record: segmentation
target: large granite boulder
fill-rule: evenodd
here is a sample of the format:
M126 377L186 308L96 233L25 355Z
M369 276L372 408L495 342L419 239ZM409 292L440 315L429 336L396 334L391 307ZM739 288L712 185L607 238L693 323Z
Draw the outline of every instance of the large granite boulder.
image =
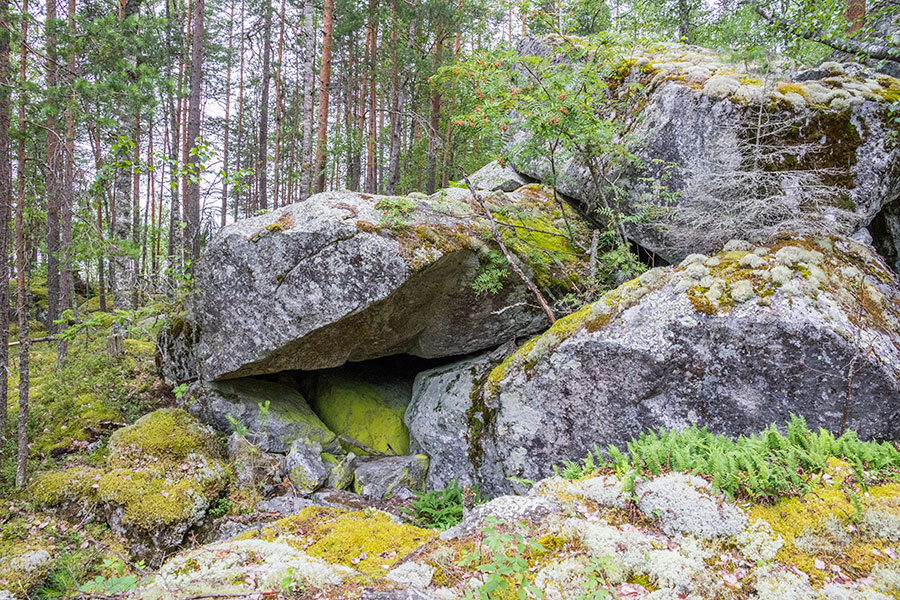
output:
M658 428L682 429L694 424L735 436L759 431L771 423L785 423L793 412L804 417L812 429L855 430L862 438L897 439L900 433L900 290L894 275L871 249L846 238L782 239L752 250L748 243L732 242L717 256L691 255L678 268L654 269L555 324L547 332L530 340L489 374L476 407L483 421L477 474L490 493L510 489L509 477L538 479L555 463L583 456L595 444L621 446L640 431Z
M314 370L401 353L429 358L465 354L498 345L517 336L533 334L547 325L546 317L531 299L527 288L498 258L485 219L467 190L449 188L429 197L381 197L349 192L321 193L304 202L226 226L211 242L195 269L196 298L189 319L196 340L190 349L197 368L191 375L206 381L299 369ZM486 198L501 226L506 241L527 274L549 293L572 290L572 279L585 270L583 249L590 245L584 238L572 246L561 232L566 230L562 215L551 194L535 185L510 194L495 192ZM569 210L568 219L580 236L587 234L587 228ZM183 368L174 371L186 378Z
M613 182L624 213L643 217L627 225L629 236L640 246L670 263L678 263L687 253L716 251L729 238L764 240L780 230L850 234L868 225L884 206L900 195L900 146L890 143L889 109L900 93L900 81L854 64L826 63L823 68L794 73L766 74L739 64L730 64L714 51L677 44L658 44L651 49L621 48L621 64L609 70L617 74L609 89L618 91L620 80L642 85L645 93L635 96L621 139L635 160L614 162L600 157L606 181ZM581 156L557 152L557 189L588 211L597 204L598 191L610 198L609 189L597 190ZM550 181L550 161L527 149L533 134L521 128L513 135L508 150L510 164L520 173L537 180ZM529 39L520 42L519 53L546 57L554 52L554 42Z
M431 461L426 480L427 489L442 489L455 481L464 487L478 483L477 469L482 459L481 434L484 424L484 409L479 405L482 385L494 367L516 348L511 343L495 351L421 372L415 379L411 401L405 415L405 421L409 429L412 451L429 456Z

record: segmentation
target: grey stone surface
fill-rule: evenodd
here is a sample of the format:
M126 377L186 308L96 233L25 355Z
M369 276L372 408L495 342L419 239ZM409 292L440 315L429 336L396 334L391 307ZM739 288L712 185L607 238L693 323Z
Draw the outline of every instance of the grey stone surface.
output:
M280 495L267 500L262 500L256 504L257 511L266 512L278 513L286 515L294 514L314 504L310 499L298 496L290 495Z
M375 500L391 497L401 489L405 488L409 490L424 491L425 478L428 467L428 457L423 455L410 455L408 456L376 457L364 457L359 459L355 473L354 492L365 498Z
M328 478L329 470L324 464L321 456L322 448L318 443L301 440L297 440L292 443L290 451L285 459L285 468L287 476L298 493L305 494L310 494L322 486Z
M772 423L784 424L793 412L804 417L811 429L841 430L843 421L864 439L896 439L900 434L900 295L895 277L873 251L849 239L800 240L765 255L765 264L755 269L738 266L743 253L719 254L720 264L712 268L695 263L666 270L653 284L628 283L578 314L561 320L494 370L488 381L484 403L490 418L483 431L483 452L477 474L491 494L511 489L508 477L538 479L563 460L582 458L592 446L623 445L640 431L659 428L680 429L696 424L727 435L754 434ZM740 280L753 284L754 299L739 303L730 300L731 287ZM718 282L707 293L691 275L700 273ZM729 268L729 283L716 277Z
M887 148L886 103L859 82L875 82L875 72L845 74L842 81L831 81L829 70L820 68L802 76L812 79L827 78L823 85L806 81L794 85L814 85L821 96L810 100L794 92L778 93L779 81L770 81L767 88L739 84L742 78L763 80L758 74L740 72L740 65L725 65L722 57L704 49L677 50L644 59L659 71L652 81L643 81L648 91L647 102L628 132L629 150L638 160L637 166L629 163L606 174L624 196L623 207L627 213L638 214L657 201L664 210L685 200L685 192L696 195L688 184L691 177L707 178L727 169L721 158L740 151L742 119L757 114L761 101L777 108L766 117L795 124L799 131L823 131L822 137L808 142L823 144L813 161L816 166L849 170L837 184L850 201L822 203L818 223L832 224L838 233L849 234L868 224L885 205L900 195L900 148ZM686 252L681 248L690 236L690 224L644 222L628 225L628 234L634 241L672 264L681 260ZM559 153L556 157L558 190L579 203L588 204L596 200L596 189L581 157ZM538 181L550 178L550 163L524 150L531 136L527 131L516 130L508 147L511 165L520 173ZM519 53L543 56L548 52L546 44L531 39L520 42ZM757 215L736 216L744 221L749 238L757 231L765 237L771 234L753 220ZM842 164L828 164L830 154L848 144L856 147ZM778 199L789 216L797 198L790 190ZM657 198L650 186L658 183L665 186L667 199ZM677 59L678 54L698 56L698 66L684 66L690 58ZM705 75L694 82L691 73L702 69ZM694 251L708 252L719 248L695 246ZM799 138L785 140L787 146L799 143ZM851 207L848 211L836 211L836 205ZM798 155L805 156L810 150L797 150ZM829 105L835 110L823 111L822 105ZM703 86L701 90L694 89L691 84Z
M470 183L474 188L492 191L497 191L512 192L524 185L529 183L509 165L502 165L497 161L493 161L472 174L469 178Z
M492 369L503 357L507 349L502 350L421 372L416 378L413 387L412 399L406 412L405 421L410 433L412 451L429 455L430 461L426 484L427 489L442 489L455 480L462 486L478 483L474 465L480 452L479 425L472 423L473 418L480 424L480 413L472 413L473 394Z
M246 438L264 451L284 454L288 452L293 441L299 439L318 442L325 451L339 451L339 445L335 436L310 408L301 394L291 386L253 378L244 378L239 380L192 384L184 396L184 407L199 419L223 433L230 433L234 427L229 419L229 415L247 429Z
M498 497L486 503L474 507L463 519L459 524L441 533L439 539L450 540L469 535L478 531L484 526L486 518L494 518L497 522L514 523L520 521L536 522L562 510L560 506L551 500L538 496L517 496L508 495Z
M485 242L488 222L477 214L466 190L451 189L424 199L380 197L348 192L322 193L304 202L225 226L209 244L195 271L195 296L189 320L196 331L196 342L189 348L197 363L196 376L205 381L298 369L313 370L400 353L428 358L469 354L539 330L547 324L545 314L529 300L530 292L516 277L507 277L500 293L477 295L471 285L481 269L480 260L491 245ZM555 207L550 193L530 189L526 195L494 193L490 199L495 211L517 203L552 220ZM521 256L525 273L531 273L528 251Z
M660 529L671 536L683 533L706 539L738 535L744 528L747 521L746 514L721 496L712 492L710 484L701 478L681 473L671 473L645 481L638 482L635 486L635 495L639 498L638 507L647 518L659 520Z

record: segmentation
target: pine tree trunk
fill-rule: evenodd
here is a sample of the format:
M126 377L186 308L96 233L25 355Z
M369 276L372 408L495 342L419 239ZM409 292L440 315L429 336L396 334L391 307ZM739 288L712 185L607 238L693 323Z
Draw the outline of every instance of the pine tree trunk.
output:
M75 52L71 47L67 52L66 87L68 91L68 99L64 113L65 127L65 148L64 159L65 163L60 212L60 237L63 253L60 284L61 284L61 305L62 309L71 308L77 321L78 311L75 295L71 253L74 198L75 125L74 106L76 99L74 90L75 68ZM76 34L75 17L75 0L68 0L67 13L67 27L70 36L73 40ZM64 363L68 350L68 341L60 338L57 343L58 364Z
M11 105L10 98L11 79L10 74L10 28L9 0L0 0L0 258L0 281L10 282L9 260L10 250L11 189L10 138ZM0 398L7 399L8 387L9 355L8 347L9 337L9 311L10 301L8 284L3 284L0 294L0 348L0 364L5 374L0 379ZM8 413L4 406L0 410L0 458L5 447Z
M320 89L318 123L317 140L316 165L315 169L316 177L315 193L324 192L325 184L325 171L327 147L328 110L331 74L331 63L334 5L334 0L324 0L323 32L322 55L320 77Z
M428 147L426 193L430 195L435 192L438 180L437 161L437 155L440 150L440 131L441 93L438 84L432 84L430 104L429 142ZM443 32L439 30L436 34L437 38L434 45L433 54L433 60L435 73L440 66L443 47Z
M315 59L316 35L314 23L314 13L313 0L305 0L303 10L304 16L305 58L303 73L303 127L302 134L300 186L298 200L303 201L309 197L313 164L312 144L314 115L313 109L314 105Z
M59 327L56 322L60 315L60 276L59 267L60 245L60 205L59 160L60 137L54 112L51 109L46 121L46 152L45 185L47 204L47 256L48 330L52 335L58 332ZM52 106L57 102L57 50L55 29L56 25L56 0L46 0L44 25L45 33L45 49L47 60L45 61L47 102Z
M193 0L193 17L189 111L187 130L187 137L193 151L189 153L188 161L191 173L198 173L199 162L197 141L200 139L201 111L200 105L202 88L203 40L205 0ZM188 184L188 200L185 213L185 256L190 258L192 269L200 256L200 196L199 177L193 177Z
M377 25L376 0L369 0L369 14L367 28L367 37L369 41L369 87L368 94L369 100L367 152L365 192L375 193L377 172L376 167L377 118L376 95L377 75L376 71L377 61Z
M265 4L263 39L264 43L262 67L262 86L260 107L258 161L257 165L259 192L258 209L268 210L267 170L268 114L271 47L271 29L272 13L271 0L264 0Z
M17 317L19 332L19 406L17 424L17 455L15 484L17 488L23 489L27 483L26 469L28 453L27 432L29 393L29 338L26 299L25 247L24 224L26 141L27 124L26 115L26 97L28 42L28 18L22 18L20 52L18 132L19 130L17 173L17 198L15 228L17 285ZM28 0L22 0L22 14L28 16Z
M234 46L233 43L233 29L235 1L231 0L229 16L228 42L226 76L226 88L225 92L226 98L224 132L223 155L223 167L222 202L220 220L220 227L225 227L228 210L228 191L230 175L229 149L229 137L231 126L230 116L231 98L231 78Z
M355 108L357 121L354 142L354 150L352 160L352 173L350 190L361 190L362 172L362 142L365 137L366 104L368 95L368 71L370 43L370 31L367 26L363 49L363 60L359 68L360 86L354 88L356 104Z
M237 156L236 167L237 172L240 173L242 169L243 135L243 119L244 97L245 35L245 1L241 0L241 22L240 45L239 85L238 106L238 113L236 127L236 133L237 137L236 146L236 152ZM239 212L243 195L243 185L238 185L236 188L235 198L233 207L235 220L239 219Z
M275 144L273 174L273 210L278 208L280 204L281 184L281 126L283 109L282 108L282 68L284 39L285 11L285 0L281 0L279 36L277 66L275 78Z
M847 0L847 5L845 13L845 18L848 24L848 33L853 33L861 29L865 24L867 8L866 4L866 0Z
M408 69L404 69L404 77L399 81L396 89L392 94L392 106L391 110L392 120L396 118L396 126L392 132L391 141L388 194L396 193L400 178L401 133L403 129L404 120L400 114L405 102L405 92L409 73ZM416 21L413 15L410 22L407 41L407 49L410 54L415 44L416 26Z

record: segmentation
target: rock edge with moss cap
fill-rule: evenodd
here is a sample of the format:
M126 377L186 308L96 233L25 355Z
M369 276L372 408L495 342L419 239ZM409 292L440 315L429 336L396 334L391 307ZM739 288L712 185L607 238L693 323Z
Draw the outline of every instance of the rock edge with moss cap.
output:
M483 455L477 474L492 493L511 489L507 477L540 478L556 462L586 453L594 444L622 446L635 432L659 428L680 429L697 423L714 432L736 435L757 431L772 422L785 423L792 412L804 416L813 429L854 429L862 438L895 439L900 435L900 310L896 278L870 249L845 238L784 239L749 252L747 244L731 244L716 256L690 255L679 267L653 270L607 294L601 300L563 319L545 333L530 340L490 373L482 393L491 418L482 428Z

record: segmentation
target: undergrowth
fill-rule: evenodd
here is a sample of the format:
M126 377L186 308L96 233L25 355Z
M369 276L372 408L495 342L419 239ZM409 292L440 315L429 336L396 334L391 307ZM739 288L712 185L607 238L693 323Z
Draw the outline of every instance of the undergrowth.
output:
M415 492L417 498L411 505L411 509L402 509L410 516L413 523L419 527L445 530L458 524L463 518L466 490L459 486L455 479L442 490L430 490L426 492ZM480 486L468 487L472 505L482 504L486 500L481 496Z
M671 471L688 472L710 478L714 488L723 492L731 499L737 497L754 500L770 500L787 495L802 495L808 493L816 477L824 473L827 461L834 458L848 462L858 486L865 490L870 483L891 480L900 481L900 451L891 443L865 442L860 440L855 432L849 431L838 437L823 429L816 433L811 431L802 417L793 414L784 435L772 424L760 434L734 439L693 426L681 432L662 430L642 434L628 443L624 453L612 445L604 453L597 445L582 462L565 461L553 470L565 479L576 479L595 472L613 471L622 477L628 492L637 476L653 476Z

